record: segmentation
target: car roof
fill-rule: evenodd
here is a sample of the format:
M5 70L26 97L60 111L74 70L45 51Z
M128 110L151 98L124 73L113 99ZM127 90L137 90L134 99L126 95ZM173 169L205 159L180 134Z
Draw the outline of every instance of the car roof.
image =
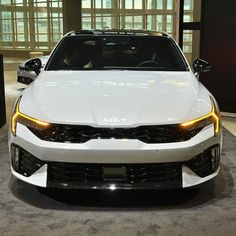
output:
M167 33L160 31L141 30L134 30L116 29L106 29L102 30L100 29L96 29L94 30L86 30L76 31L72 31L66 34L65 37L69 36L88 35L110 35L122 35L139 36L153 36L170 37Z

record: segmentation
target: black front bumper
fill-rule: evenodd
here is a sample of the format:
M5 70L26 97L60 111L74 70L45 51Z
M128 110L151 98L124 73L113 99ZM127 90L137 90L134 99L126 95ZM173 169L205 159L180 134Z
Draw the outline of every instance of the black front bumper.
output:
M156 188L177 188L182 187L182 179L181 164L179 163L144 164L88 164L66 163L49 162L48 165L48 172L47 185L48 187L71 188L97 188L102 189L107 188L111 189L113 188L132 189L149 188L149 189ZM115 174L106 174L104 169L110 169L116 172ZM117 174L120 169L124 174Z
M79 163L57 162L48 162L42 161L17 145L12 145L12 166L15 171L23 176L28 177L32 175L44 165L48 164L47 179L47 187L56 188L63 188L96 189L165 189L182 188L182 166L184 165L188 167L200 177L205 177L217 171L220 163L220 145L214 145L190 160L185 162L170 163L134 164L89 164ZM15 156L17 152L18 157Z

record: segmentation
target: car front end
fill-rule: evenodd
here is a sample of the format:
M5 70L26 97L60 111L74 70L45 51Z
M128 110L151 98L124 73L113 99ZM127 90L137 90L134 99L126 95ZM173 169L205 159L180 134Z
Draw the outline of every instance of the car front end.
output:
M25 89L17 100L13 111L9 133L9 146L12 172L14 176L26 182L41 187L91 189L163 189L192 187L205 182L217 176L220 168L220 157L222 146L222 133L219 109L214 98L195 77L193 73L189 68L180 71L132 70L109 69L105 70L51 70L47 68L41 72L35 82ZM151 61L143 61L147 64ZM90 38L87 42L92 43Z
M95 140L82 144L56 143L40 140L33 135L27 128L19 124L18 127L18 138L12 138L11 150L12 168L12 173L18 178L31 184L43 187L109 189L115 188L128 189L152 189L183 188L197 185L207 181L215 177L219 173L220 143L220 136L214 138L213 131L213 127L208 127L204 129L191 140L179 143L145 144L138 140Z

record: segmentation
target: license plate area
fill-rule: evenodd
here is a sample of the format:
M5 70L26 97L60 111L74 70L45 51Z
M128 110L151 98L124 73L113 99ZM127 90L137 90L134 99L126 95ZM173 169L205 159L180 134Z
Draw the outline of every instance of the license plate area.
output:
M127 171L126 167L103 167L103 180L107 182L110 182L115 181L117 182L122 181L120 182L125 181L127 180Z

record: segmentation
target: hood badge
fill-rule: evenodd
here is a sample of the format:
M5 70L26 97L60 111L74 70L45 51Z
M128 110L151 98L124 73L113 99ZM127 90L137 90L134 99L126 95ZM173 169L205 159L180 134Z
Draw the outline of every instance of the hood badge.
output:
M117 123L126 122L126 118L104 118L104 122Z

